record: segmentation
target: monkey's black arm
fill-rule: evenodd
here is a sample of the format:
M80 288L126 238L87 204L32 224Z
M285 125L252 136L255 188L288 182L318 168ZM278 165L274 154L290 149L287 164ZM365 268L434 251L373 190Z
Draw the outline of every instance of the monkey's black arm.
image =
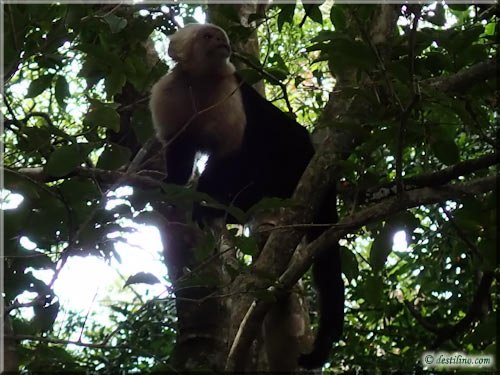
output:
M185 185L188 181L192 174L196 151L191 142L185 141L182 136L170 143L166 147L166 155L167 177L165 182L174 184Z

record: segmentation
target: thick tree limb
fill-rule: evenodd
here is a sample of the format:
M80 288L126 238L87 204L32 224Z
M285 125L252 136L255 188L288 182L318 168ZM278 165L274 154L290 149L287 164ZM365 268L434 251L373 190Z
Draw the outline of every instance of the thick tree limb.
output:
M443 186L434 188L430 187L426 187L418 189L405 193L401 198L397 197L392 197L381 202L361 210L357 213L346 217L339 221L339 223L326 231L317 239L295 253L292 259L291 264L279 279L279 285L286 287L293 286L307 270L311 264L315 254L330 247L341 239L345 235L369 223L383 220L400 211L419 206L439 203L448 200L460 199L467 196L481 194L494 191L500 179L500 176L489 176L462 183L450 184Z
M450 182L455 179L462 176L466 176L478 171L500 163L500 153L496 152L478 158L463 161L451 166L435 172L426 173L415 176L404 178L402 181L406 191L421 187L436 187ZM341 195L345 194L348 196L356 196L357 200L357 204L362 204L377 201L390 195L395 195L396 189L395 182L388 182L368 188L369 189L354 192L352 188L345 189L339 188L338 191Z
M475 84L479 83L496 76L498 68L497 67L497 60L492 59L487 61L479 63L468 68L465 68L456 73L449 76L429 79L420 82L424 85L427 85L430 89L448 93L461 93L467 90Z
M471 194L481 194L495 190L499 180L499 176L490 176L479 178L466 183L451 184L435 188L426 187L407 192L401 197L392 197L362 210L357 213L344 218L336 225L326 231L307 246L297 250L292 258L289 266L274 285L268 288L268 292L278 294L283 293L293 287L312 264L315 255L336 243L345 235L371 222L383 220L400 211L418 206L438 203L445 200L458 199ZM239 368L244 361L245 356L260 327L262 319L269 307L269 302L254 300L239 328L229 354L225 370L234 370Z
M449 185L438 188L424 188L415 190L404 195L402 199L390 198L343 219L336 225L324 233L317 239L305 247L297 251L294 255L287 270L281 276L275 285L268 288L269 292L278 294L287 291L295 284L311 265L315 255L335 243L346 234L370 222L382 220L399 211L424 204L433 204L449 199L455 199L471 193L476 194L483 193L494 190L499 178L492 176L471 181L467 183ZM240 326L228 358L226 369L230 370L237 369L254 338L255 332L258 332L262 317L266 314L270 302L254 301Z
M18 342L11 337L14 332L12 322L12 318L6 314L2 316L0 324L0 328L3 335L2 343L3 347L0 354L3 360L1 372L6 374L7 373L18 373L19 369L19 357L17 352Z
M408 178L404 180L405 184L422 187L427 186L438 186L449 182L461 176L464 176L500 163L500 153L496 152L481 157L460 162L452 166L443 169L437 172L428 173Z
M344 87L357 87L367 83L358 79L357 70L353 68L338 76L335 89L320 118L314 137L321 146L305 172L295 193L294 198L300 208L286 210L279 225L310 223L315 210L321 205L329 190L336 180L336 166L339 159L348 157L360 140L351 132L331 126L338 119L357 122L350 114L363 109L366 103L352 101L334 93L341 92ZM290 256L303 234L303 230L288 228L273 231L255 264L255 271L250 275L240 275L233 284L235 290L250 290L269 287L267 281L253 275L266 274L275 279L287 266ZM237 338L234 342L226 366L227 370L239 370L244 368L244 359L251 342L254 338L252 331L258 332L260 325L259 318L265 315L267 308L260 301L253 305L254 299L243 295L232 310L233 320L236 324L244 319L246 323L236 328ZM381 45L393 35L396 19L390 11L379 13L369 30L376 30L377 37L373 37L374 44ZM455 84L446 86L444 81L435 86L447 90L462 86ZM464 75L456 75L457 82L462 82ZM311 258L300 276L312 262ZM426 82L429 86L436 81L431 80ZM403 200L410 193L402 193ZM315 241L323 239L328 231ZM252 312L248 311L251 306ZM343 234L339 232L339 237Z
M6 338L17 341L23 341L27 340L31 341L49 343L63 345L68 345L70 344L83 347L91 348L112 350L117 349L128 349L131 347L122 345L114 346L110 346L105 343L86 343L79 341L69 340L65 340L48 337L35 336L31 335L6 335Z
M23 168L16 170L5 168L6 171L18 174L34 181L43 183L56 181L65 178L76 176L91 178L93 178L103 183L112 184L120 180L131 185L146 188L156 188L162 186L162 182L148 176L142 176L138 174L119 171L113 171L96 168L78 167L68 175L60 177L56 177L49 175L45 172L43 167L36 167L32 168Z

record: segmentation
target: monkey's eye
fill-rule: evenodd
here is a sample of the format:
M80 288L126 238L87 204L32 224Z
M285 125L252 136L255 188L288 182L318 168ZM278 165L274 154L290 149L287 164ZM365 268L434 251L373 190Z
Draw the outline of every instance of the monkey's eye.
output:
M208 40L212 38L212 35L207 33L208 34L205 34L204 33L203 38Z

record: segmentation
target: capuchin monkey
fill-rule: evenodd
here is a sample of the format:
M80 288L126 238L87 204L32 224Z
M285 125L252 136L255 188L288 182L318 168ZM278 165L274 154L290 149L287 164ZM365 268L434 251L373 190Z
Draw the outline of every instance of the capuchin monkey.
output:
M290 198L314 152L307 130L270 103L236 75L234 66L230 62L231 49L227 35L221 28L210 24L188 24L171 36L168 53L177 64L172 70L158 81L152 89L150 105L157 137L166 147L167 183L186 184L192 175L196 152L208 153L209 158L198 182L198 190L227 205L231 204L245 211L265 197ZM339 247L335 246L317 257L313 266L313 276L319 296L320 314L320 324L312 353L301 356L298 361L301 366L308 369L320 367L326 362L333 342L339 340L342 333L344 301L344 288L341 276ZM334 194L330 207L317 214L316 223L336 221L336 199ZM199 206L192 215L199 222L211 217L222 217L225 213ZM310 232L307 237L311 240L317 237L322 231Z

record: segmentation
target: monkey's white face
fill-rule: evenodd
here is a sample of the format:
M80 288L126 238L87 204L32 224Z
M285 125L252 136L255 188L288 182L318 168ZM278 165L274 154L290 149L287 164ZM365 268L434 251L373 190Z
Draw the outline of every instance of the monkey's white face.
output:
M194 42L193 50L196 54L198 58L206 63L225 63L231 54L231 50L228 38L223 30L212 26L207 26L200 29L196 34Z
M195 76L211 76L218 74L228 75L234 73L234 67L229 61L231 50L229 40L223 29L211 24L188 24L170 37L169 54L178 64L183 71Z

